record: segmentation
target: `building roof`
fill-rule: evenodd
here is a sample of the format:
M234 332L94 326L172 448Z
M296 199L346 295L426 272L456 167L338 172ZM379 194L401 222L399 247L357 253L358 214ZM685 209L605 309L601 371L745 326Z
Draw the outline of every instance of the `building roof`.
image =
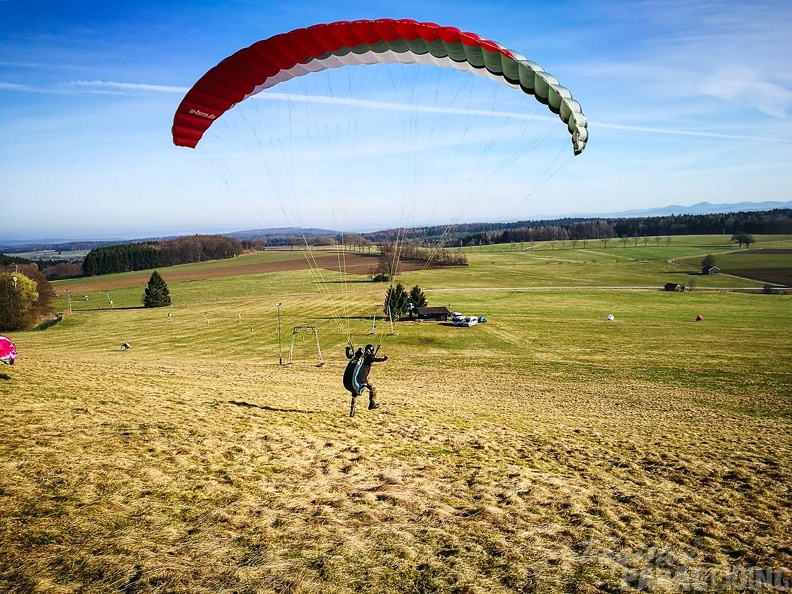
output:
M417 307L412 310L418 315L430 315L445 314L450 315L451 312L445 307Z

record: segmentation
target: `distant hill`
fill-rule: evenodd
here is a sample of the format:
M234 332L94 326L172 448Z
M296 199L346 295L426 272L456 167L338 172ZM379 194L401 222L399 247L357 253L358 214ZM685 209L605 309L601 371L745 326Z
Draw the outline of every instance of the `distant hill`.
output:
M0 253L10 254L15 253L47 251L51 251L57 253L64 252L88 250L109 245L128 243L133 240L110 240L104 241L82 240L54 240L0 240Z
M308 228L287 227L283 228L256 229L240 231L223 234L235 238L242 240L246 239L279 238L285 238L291 236L304 236L308 237L325 236L334 236L339 234L339 231L314 228Z
M792 201L783 202L768 201L764 202L745 202L726 204L718 204L703 202L688 206L673 205L662 207L624 211L615 213L594 213L561 215L544 219L542 224L550 224L555 221L610 219L622 219L636 217L660 217L676 215L699 215L740 212L768 211L778 209L792 209ZM161 237L131 238L112 240L61 240L57 239L39 240L22 240L0 239L0 253L8 254L44 250L66 251L90 249L104 246L147 241L156 241L173 238L173 236ZM230 237L243 240L264 239L276 244L291 236L320 237L324 236L333 237L339 235L341 231L316 228L281 227L283 228L251 229L221 234ZM367 236L378 232L358 232ZM437 228L445 228L444 224ZM489 227L494 223L488 222Z
M787 209L792 208L792 201L785 202L770 201L766 202L746 202L727 204L715 204L707 202L702 202L687 206L674 205L640 210L631 210L615 213L579 215L573 216L584 216L588 218L622 218L654 216L689 215L697 215L721 213L767 211L777 209Z

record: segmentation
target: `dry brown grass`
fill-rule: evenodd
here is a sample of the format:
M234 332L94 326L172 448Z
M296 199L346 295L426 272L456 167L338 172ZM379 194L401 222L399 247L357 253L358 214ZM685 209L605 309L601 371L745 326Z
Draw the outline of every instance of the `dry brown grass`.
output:
M606 383L573 378L534 366L478 365L471 352L463 374L414 363L405 352L375 370L385 405L347 418L348 401L338 383L343 363L337 359L323 368L300 365L284 367L252 361L168 360L133 351L89 355L30 349L25 360L0 378L0 547L0 590L11 592L291 592L298 593L405 592L612 592L641 587L640 577L666 578L681 567L691 572L712 569L718 576L734 567L792 566L792 445L789 421L730 413L735 397L615 377ZM656 581L654 591L681 591L678 581Z

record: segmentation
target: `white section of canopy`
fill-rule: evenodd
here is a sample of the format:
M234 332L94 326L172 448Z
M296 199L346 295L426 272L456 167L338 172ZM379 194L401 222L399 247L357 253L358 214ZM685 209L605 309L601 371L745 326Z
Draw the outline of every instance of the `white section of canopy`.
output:
M469 62L457 62L448 57L436 57L431 54L417 54L409 52L395 52L391 50L382 52L369 51L362 53L350 53L340 56L334 54L322 59L313 59L306 63L295 64L292 68L280 71L255 88L246 98L291 79L332 68L338 68L346 66L369 65L382 63L391 64L395 63L428 65L455 69L461 71L472 72L478 75L487 77L494 81L506 83L514 89L520 86L509 83L501 76L493 74L485 68L474 68Z
M503 75L492 73L486 67L477 68L466 61L456 61L448 57L436 57L430 53L418 54L411 52L397 52L390 50L379 52L370 50L362 53L350 52L344 55L332 54L324 58L314 58L305 63L296 64L288 69L281 70L256 87L245 99L288 80L329 69L349 66L398 63L407 64L418 64L454 69L482 76L515 89L521 89L520 85L509 82ZM547 102L566 124L572 137L575 154L582 152L588 139L587 123L579 104L565 87L561 86L556 78L543 70L540 66L524 58L519 54L512 52L515 57L512 62L527 88L531 88L536 96Z

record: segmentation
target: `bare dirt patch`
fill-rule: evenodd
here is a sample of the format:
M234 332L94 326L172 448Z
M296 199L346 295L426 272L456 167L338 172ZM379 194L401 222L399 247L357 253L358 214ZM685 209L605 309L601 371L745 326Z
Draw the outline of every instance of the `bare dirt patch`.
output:
M761 249L747 250L740 254L747 255L755 255L778 254L792 254L792 249L778 248L759 248Z
M722 271L728 274L744 278L748 278L764 282L787 286L792 286L792 270L788 269L770 268L765 269L757 268L755 269L729 269Z

